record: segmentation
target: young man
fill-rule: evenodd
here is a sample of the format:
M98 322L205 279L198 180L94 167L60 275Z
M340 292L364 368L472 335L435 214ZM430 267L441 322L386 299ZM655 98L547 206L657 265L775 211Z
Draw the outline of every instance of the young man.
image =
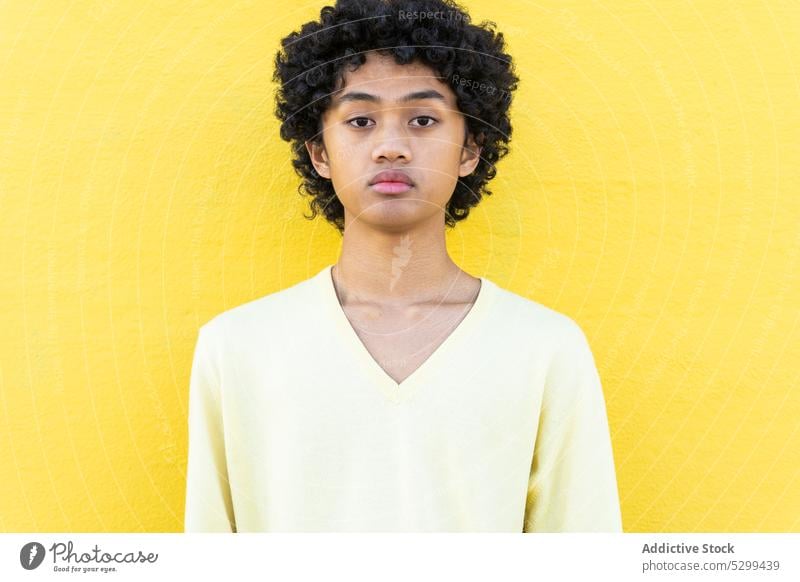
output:
M322 213L344 236L340 258L304 281L222 313L200 328L191 375L185 531L622 531L612 449L600 380L584 333L571 318L460 269L447 254L444 233L478 203L510 136L507 99L517 82L500 34L473 24L454 4L426 0L409 2L341 1L285 39L277 59L278 107L282 136L294 144L294 164L311 199L312 217Z

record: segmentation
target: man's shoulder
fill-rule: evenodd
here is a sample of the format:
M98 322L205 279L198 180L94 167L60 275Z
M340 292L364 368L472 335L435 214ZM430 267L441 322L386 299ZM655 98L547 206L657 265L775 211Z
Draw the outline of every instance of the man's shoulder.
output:
M561 311L535 299L520 294L495 283L497 299L496 303L498 316L504 326L510 326L527 335L532 333L550 343L562 343L566 341L582 341L586 338L581 327L572 317Z
M207 333L226 334L237 333L248 329L275 330L289 317L300 316L313 307L312 303L315 299L314 290L317 276L312 276L278 290L266 294L218 313L200 327Z

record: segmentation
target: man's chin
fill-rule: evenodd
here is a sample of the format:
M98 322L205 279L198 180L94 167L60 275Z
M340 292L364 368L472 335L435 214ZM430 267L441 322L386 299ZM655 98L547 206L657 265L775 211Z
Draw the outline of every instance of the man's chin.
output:
M411 230L431 223L437 219L444 224L442 209L438 207L432 208L431 204L425 201L409 199L394 199L390 201L374 203L355 216L348 226L360 223L362 226L379 231L388 232L401 232Z

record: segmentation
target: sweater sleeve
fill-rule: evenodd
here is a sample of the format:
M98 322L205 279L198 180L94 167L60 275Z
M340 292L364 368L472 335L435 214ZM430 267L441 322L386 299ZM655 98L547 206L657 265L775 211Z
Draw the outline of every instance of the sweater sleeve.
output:
M588 341L578 324L570 320L569 332L555 352L546 377L530 473L523 532L622 532L622 522L612 448L605 403L599 376Z
M224 442L220 378L214 357L213 345L207 325L200 328L194 352L189 391L188 420L188 455L184 523L184 532L236 532L231 493L229 485Z

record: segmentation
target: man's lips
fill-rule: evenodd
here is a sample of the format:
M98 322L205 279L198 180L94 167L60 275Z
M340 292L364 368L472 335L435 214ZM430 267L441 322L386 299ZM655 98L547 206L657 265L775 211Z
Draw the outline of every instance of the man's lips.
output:
M370 182L370 186L375 190L381 193L390 194L395 194L405 192L413 188L414 184L410 177L404 172L397 170L386 170L380 172L374 176Z
M386 194L397 194L405 192L414 187L404 182L384 181L373 183L371 186L375 191Z
M408 174L401 170L384 170L377 173L370 181L370 185L380 182L401 182L409 185L413 185L413 182Z

